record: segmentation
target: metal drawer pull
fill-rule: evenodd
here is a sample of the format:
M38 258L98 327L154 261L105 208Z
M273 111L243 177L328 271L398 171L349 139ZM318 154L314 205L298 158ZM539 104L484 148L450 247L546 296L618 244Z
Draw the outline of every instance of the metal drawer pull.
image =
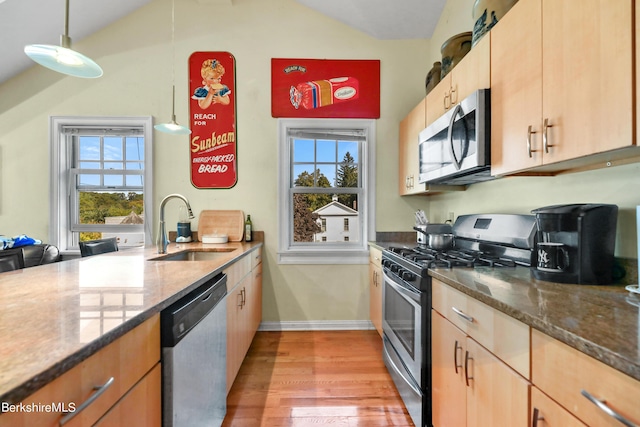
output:
M537 427L538 423L538 421L544 421L544 417L541 416L540 417L538 408L534 408L533 410L532 423L532 427Z
M457 352L458 349L462 350L462 346L460 346L459 347L458 342L456 339L454 346L454 359L455 373L458 374L458 368L462 368L462 364L459 365L458 363Z
M526 141L528 156L529 158L533 158L532 153L538 151L532 149L531 135L537 133L537 132L532 130L531 124L528 128Z
M467 386L469 386L469 380L474 380L473 376L469 376L469 372L468 365L469 360L473 360L473 358L469 356L469 351L465 351L465 361L464 365L465 373L465 381Z
M624 425L628 427L638 427L638 425L628 420L616 412L607 405L606 401L598 399L590 394L585 390L581 390L581 394L601 410L611 417L615 419Z
M68 422L85 409L90 405L112 385L114 381L114 377L110 377L102 386L95 386L94 388L95 392L85 401L77 407L74 411L67 414L62 417L59 422L59 426L62 426Z
M466 314L460 310L455 307L451 307L454 312L465 320L471 323L475 322L473 317Z

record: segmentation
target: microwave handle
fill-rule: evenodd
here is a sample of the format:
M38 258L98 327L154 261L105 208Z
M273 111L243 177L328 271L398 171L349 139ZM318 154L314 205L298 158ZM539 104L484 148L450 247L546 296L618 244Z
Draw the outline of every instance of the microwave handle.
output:
M452 161L457 171L461 169L461 161L457 159L454 149L453 144L453 127L458 114L460 113L462 109L460 104L457 104L455 108L452 113L450 121L448 128L448 135L449 149Z

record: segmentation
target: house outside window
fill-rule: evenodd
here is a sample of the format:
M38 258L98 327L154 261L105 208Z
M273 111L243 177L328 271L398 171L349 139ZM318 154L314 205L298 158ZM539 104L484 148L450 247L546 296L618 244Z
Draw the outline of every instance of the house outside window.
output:
M279 243L278 259L280 263L341 263L346 264L367 263L367 241L375 238L374 215L374 180L375 124L374 120L280 119L279 124L279 231L278 235Z
M51 150L51 242L56 245L64 252L77 252L79 242L98 238L117 237L119 247L140 246L152 241L150 228L146 220L151 219L152 205L151 192L152 180L152 119L148 117L50 117Z

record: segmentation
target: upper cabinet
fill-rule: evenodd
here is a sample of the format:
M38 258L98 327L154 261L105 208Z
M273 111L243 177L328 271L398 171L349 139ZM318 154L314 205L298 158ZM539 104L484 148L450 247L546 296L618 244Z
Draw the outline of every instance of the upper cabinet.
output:
M490 52L491 46L489 33L479 41L449 73L433 89L426 97L426 126L432 123L447 111L476 90L490 88Z
M636 146L633 131L634 108L633 79L633 5L631 0L610 1L604 0L520 0L499 22L491 31L492 175L503 175L535 169L535 172L556 172L593 165L630 156L624 150L612 151L621 148Z
M418 150L419 134L425 127L425 101L424 99L400 122L399 137L399 195L405 195L416 194L424 191L424 185L418 185L419 167Z

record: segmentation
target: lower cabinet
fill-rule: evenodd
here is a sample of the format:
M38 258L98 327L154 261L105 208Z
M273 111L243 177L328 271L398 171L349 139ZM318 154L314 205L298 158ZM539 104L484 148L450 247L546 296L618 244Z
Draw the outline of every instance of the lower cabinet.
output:
M380 249L370 247L369 280L370 302L370 320L382 338L382 287L384 283L382 275L381 258L382 253Z
M161 365L157 364L151 371L125 395L123 399L116 404L107 414L98 421L95 427L120 427L124 426L151 427L156 427L161 425L161 396L158 392L161 388L162 376Z
M54 411L48 412L8 412L0 416L0 426L6 427L37 426L88 426L96 424L100 420L106 425L158 426L161 418L160 355L160 326L159 315L155 315L94 354L22 401L23 405L44 404L60 404L69 409L76 409L75 413ZM124 425L117 422L123 419L128 420ZM137 422L129 422L133 418Z
M565 420L576 418L586 425L593 426L603 426L640 425L640 412L638 408L638 398L640 394L640 382L565 344L534 329L532 335L532 381L536 388L534 396L547 395L546 400L566 409L558 422L545 421L544 427L562 427L582 424L576 420L571 424ZM537 415L549 420L561 411L541 406L541 403L532 400L532 412L537 409Z
M233 264L225 271L228 275L227 286L227 394L231 388L261 321L262 315L262 273L261 248L257 248Z
M525 427L529 425L529 400L531 384L524 376L529 373L529 327L454 289L433 278L432 283L433 298L432 323L432 381L433 427L496 426Z
M486 426L528 426L529 383L512 369L434 310L432 310L432 361L433 427Z
M584 427L587 426L576 418L569 412L543 393L537 387L532 387L531 400L531 426L548 427Z

